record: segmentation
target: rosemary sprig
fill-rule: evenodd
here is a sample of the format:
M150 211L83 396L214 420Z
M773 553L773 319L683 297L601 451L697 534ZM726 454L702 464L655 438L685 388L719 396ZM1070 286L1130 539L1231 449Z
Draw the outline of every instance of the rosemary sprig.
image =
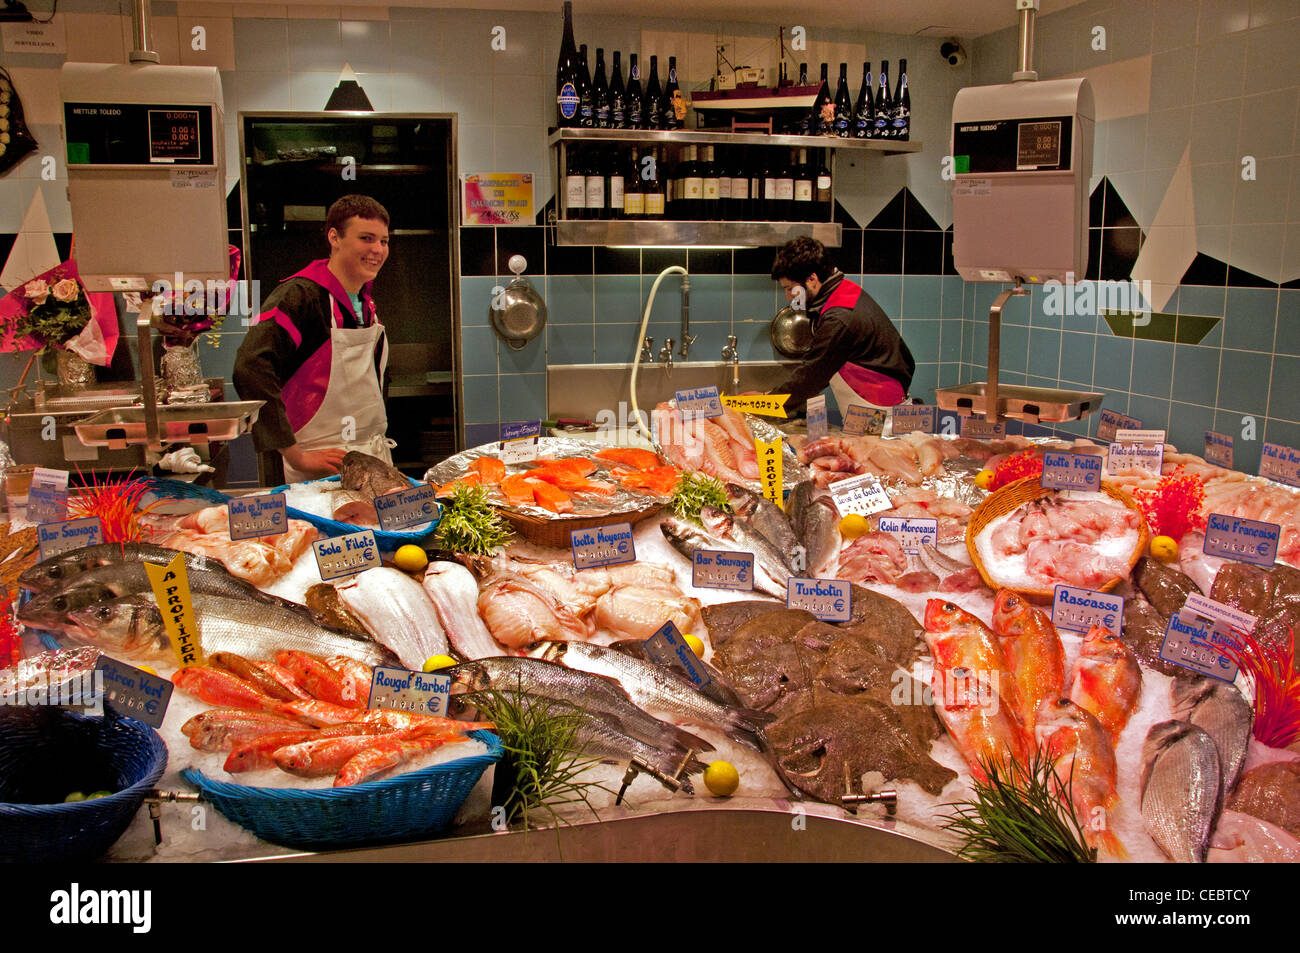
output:
M957 855L968 861L1011 863L1091 863L1096 861L1096 850L1088 846L1071 797L1072 781L1062 782L1055 769L1055 761L1037 751L1026 766L1015 759L981 761L987 780L974 782L975 799L945 805L954 809L941 826L957 835L963 841Z
M513 539L513 532L507 523L489 502L487 487L457 485L445 508L436 533L436 541L441 548L455 552L489 556Z
M723 483L716 478L698 473L684 473L672 495L669 507L677 515L699 525L701 511L704 506L710 505L729 512L730 508Z

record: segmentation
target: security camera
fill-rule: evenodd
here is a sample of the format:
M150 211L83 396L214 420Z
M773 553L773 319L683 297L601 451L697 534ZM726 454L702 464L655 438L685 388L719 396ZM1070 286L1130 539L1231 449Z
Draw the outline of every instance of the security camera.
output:
M964 64L967 60L967 54L960 42L955 39L950 39L945 41L941 44L939 52L941 57L947 62L949 66L956 67Z

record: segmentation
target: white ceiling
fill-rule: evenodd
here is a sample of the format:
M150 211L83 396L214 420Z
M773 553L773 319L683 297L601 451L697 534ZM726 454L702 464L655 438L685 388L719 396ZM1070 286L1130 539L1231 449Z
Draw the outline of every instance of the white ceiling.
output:
M952 35L969 38L991 33L1016 23L1015 0L818 0L815 4L790 0L691 0L688 7L673 2L663 9L623 0L576 0L575 15L635 15L639 17L670 16L688 9L691 20L718 20L726 22L801 25L901 34ZM559 15L562 0L357 0L338 0L344 9L350 6L415 6L437 8L498 9ZM1041 0L1041 16L1078 4L1083 0ZM320 5L323 0L282 0L287 3ZM233 0L237 2L262 2L266 0Z

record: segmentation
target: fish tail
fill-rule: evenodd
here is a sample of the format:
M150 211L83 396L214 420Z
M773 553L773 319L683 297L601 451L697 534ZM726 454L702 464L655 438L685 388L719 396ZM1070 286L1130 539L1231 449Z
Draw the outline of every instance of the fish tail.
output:
M731 739L759 751L763 751L765 739L763 732L763 727L778 719L776 715L751 709L739 708L728 709L726 734Z
M681 747L683 751L692 750L699 752L710 752L716 750L714 746L704 739L680 728L674 728L673 739Z

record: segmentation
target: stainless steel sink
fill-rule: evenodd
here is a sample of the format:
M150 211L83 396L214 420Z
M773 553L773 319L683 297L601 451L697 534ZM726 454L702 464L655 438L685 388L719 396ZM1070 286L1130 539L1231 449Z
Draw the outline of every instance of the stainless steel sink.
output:
M740 383L733 383L733 366L726 362L693 362L677 363L670 369L660 363L642 363L638 369L637 402L640 409L648 413L660 402L672 399L677 390L717 385L721 394L734 394L745 391L767 391L784 381L798 362L755 361L740 363L735 370ZM596 420L602 410L614 414L616 419L630 414L630 385L632 364L594 364L590 365L547 365L547 410L550 417L575 418ZM626 407L620 416L619 403Z

